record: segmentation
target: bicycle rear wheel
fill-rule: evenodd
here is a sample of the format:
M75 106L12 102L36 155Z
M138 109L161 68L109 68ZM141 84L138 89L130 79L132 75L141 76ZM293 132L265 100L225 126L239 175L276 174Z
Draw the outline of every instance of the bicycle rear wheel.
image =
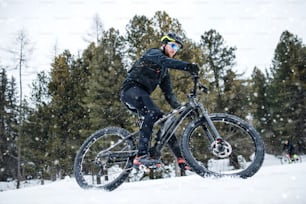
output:
M184 131L182 139L182 153L187 162L196 173L204 177L213 175L214 176L238 176L244 178L252 176L258 171L262 164L264 159L264 143L255 129L247 123L236 116L220 113L210 114L210 117L216 128L223 140L229 143L231 147L231 154L228 156L220 158L213 153L212 143L215 141L210 134L211 131L203 119L199 119L190 123Z
M98 188L110 191L114 190L124 182L132 169L132 162L136 152L133 140L130 138L124 140L130 133L124 129L116 127L112 127L103 129L96 132L88 138L86 140L80 148L75 158L74 165L74 172L75 178L80 187L87 189L90 188Z
M294 157L294 163L302 163L302 157L299 155L295 154Z

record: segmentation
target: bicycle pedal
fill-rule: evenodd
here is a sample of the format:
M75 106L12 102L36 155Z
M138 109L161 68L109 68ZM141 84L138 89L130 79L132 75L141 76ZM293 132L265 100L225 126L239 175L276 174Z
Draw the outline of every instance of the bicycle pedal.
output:
M158 165L153 165L149 166L141 165L137 168L140 170L144 170L142 171L149 172L151 170L156 170L161 168L162 166L162 164L156 164Z
M155 170L161 169L162 165L161 164L157 164L157 165L147 167L150 169Z
M150 172L151 168L148 167L144 165L140 165L139 167L139 171L140 170L146 173Z

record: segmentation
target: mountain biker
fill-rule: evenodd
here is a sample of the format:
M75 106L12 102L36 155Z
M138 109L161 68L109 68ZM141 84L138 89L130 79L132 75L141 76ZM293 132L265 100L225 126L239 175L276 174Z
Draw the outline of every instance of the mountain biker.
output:
M160 160L149 155L149 149L154 123L164 115L159 108L154 103L150 97L150 94L155 90L158 84L161 89L166 100L170 105L174 109L181 106L173 92L168 68L186 71L190 72L192 74L197 74L199 70L198 65L183 61L173 59L178 51L183 48L183 43L181 38L175 33L169 33L161 38L161 44L160 48L153 48L149 49L134 63L122 85L121 90L121 101L131 110L135 110L143 116L144 116L144 120L139 132L139 137L138 152L133 162L134 167L137 168L141 165L148 167L157 167L161 165ZM187 166L184 159L183 160L176 136L172 136L168 143L170 148L176 157L180 166Z
M288 141L290 140L284 140L283 143L283 152L286 152L291 160L292 158L293 160L294 151L294 147L291 142Z

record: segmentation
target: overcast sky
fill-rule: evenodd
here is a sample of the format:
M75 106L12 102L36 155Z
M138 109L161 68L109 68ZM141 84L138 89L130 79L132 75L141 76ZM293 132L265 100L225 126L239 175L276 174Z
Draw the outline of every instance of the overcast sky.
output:
M0 0L0 65L12 65L12 60L7 54L6 49L12 49L18 30L25 29L34 49L29 62L29 67L24 73L25 82L31 82L39 70L50 70L50 64L54 51L53 47L57 44L59 52L68 49L74 54L85 49L88 45L83 39L90 30L95 13L100 16L105 29L112 27L120 30L122 35L125 31L125 27L134 15L145 15L150 19L156 11L166 11L173 18L177 18L182 25L188 37L196 42L200 42L200 36L207 30L216 29L226 41L226 45L237 47L236 56L237 65L235 69L240 72L245 72L249 76L255 65L263 70L270 66L275 47L283 30L288 30L302 39L305 45L306 35L306 0L191 0L187 1L169 0L142 1L138 0L26 0Z

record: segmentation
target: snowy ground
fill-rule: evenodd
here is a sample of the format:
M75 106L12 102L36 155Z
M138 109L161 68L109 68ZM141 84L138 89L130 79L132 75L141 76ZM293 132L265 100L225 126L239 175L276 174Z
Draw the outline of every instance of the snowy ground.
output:
M149 204L197 204L201 203L214 204L293 204L306 204L306 157L303 158L303 163L286 165L281 165L278 159L273 156L267 155L263 167L252 177L247 179L229 178L224 178L218 179L208 178L204 179L196 175L189 176L129 183L125 183L117 189L111 192L107 192L100 190L83 190L78 186L73 178L68 178L64 180L47 184L42 186L29 187L17 190L11 190L0 192L0 204L65 204L69 203L76 204L99 204L103 203L112 204L140 203Z

